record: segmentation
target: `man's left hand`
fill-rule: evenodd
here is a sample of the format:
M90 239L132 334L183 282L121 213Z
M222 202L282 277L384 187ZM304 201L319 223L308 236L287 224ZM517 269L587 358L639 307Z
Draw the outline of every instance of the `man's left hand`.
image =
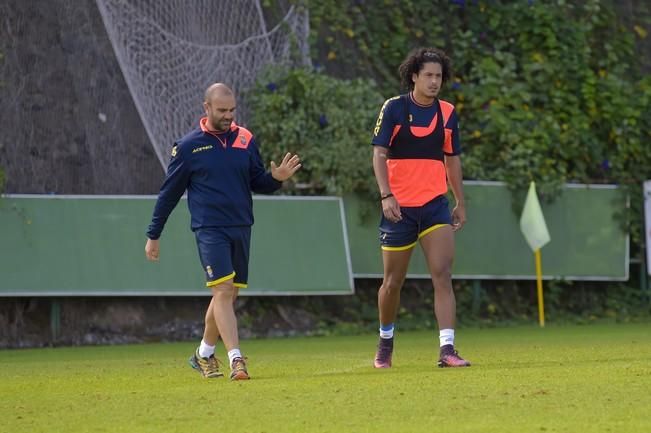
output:
M271 173L272 177L278 181L284 181L290 178L301 167L299 155L293 155L288 152L284 157L281 163L277 166L275 162L271 160Z

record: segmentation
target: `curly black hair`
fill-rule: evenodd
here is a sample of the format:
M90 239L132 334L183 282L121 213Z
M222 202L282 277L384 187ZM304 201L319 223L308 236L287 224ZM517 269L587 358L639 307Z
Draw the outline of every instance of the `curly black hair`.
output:
M410 91L415 87L412 78L414 73L418 74L422 69L424 64L431 62L440 64L442 69L442 79L444 84L450 79L451 73L451 60L442 50L435 48L425 48L421 47L411 51L407 57L401 64L398 69L401 85Z

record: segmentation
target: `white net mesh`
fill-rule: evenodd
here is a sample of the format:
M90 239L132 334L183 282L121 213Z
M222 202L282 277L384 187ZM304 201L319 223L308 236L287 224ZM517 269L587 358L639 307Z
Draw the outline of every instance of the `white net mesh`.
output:
M309 64L307 39L309 30L309 19L306 7L294 5L284 8L284 14L279 23L268 31L260 0L96 0L115 53L150 139L160 161L165 167L169 159L168 150L173 141L183 136L202 114L203 90L214 82L225 82L239 95L251 87L261 69L270 64ZM238 98L238 122L246 124L247 111L244 99Z

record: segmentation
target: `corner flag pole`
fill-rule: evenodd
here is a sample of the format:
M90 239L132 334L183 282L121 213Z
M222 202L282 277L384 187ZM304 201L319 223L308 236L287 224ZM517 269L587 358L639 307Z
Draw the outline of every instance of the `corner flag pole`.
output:
M537 282L537 295L538 301L539 323L540 327L545 327L544 303L543 294L542 275L541 254L540 249L535 249L535 259Z
M521 216L520 221L520 228L524 236L527 243L535 254L535 260L539 320L540 328L545 326L543 295L541 254L539 250L551 240L537 195L536 190L535 183L531 181Z

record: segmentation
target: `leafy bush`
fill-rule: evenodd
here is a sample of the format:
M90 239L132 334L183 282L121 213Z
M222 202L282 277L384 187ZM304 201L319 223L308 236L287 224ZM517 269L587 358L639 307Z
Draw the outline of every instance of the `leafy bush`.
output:
M303 193L332 194L340 195L353 191L370 194L377 190L372 171L371 158L372 152L370 144L372 129L383 100L372 81L358 79L350 80L340 80L315 71L304 69L285 70L275 69L269 71L248 96L249 106L252 112L251 127L260 141L261 152L265 160L279 160L286 151L300 154L303 166L295 177L295 188Z

